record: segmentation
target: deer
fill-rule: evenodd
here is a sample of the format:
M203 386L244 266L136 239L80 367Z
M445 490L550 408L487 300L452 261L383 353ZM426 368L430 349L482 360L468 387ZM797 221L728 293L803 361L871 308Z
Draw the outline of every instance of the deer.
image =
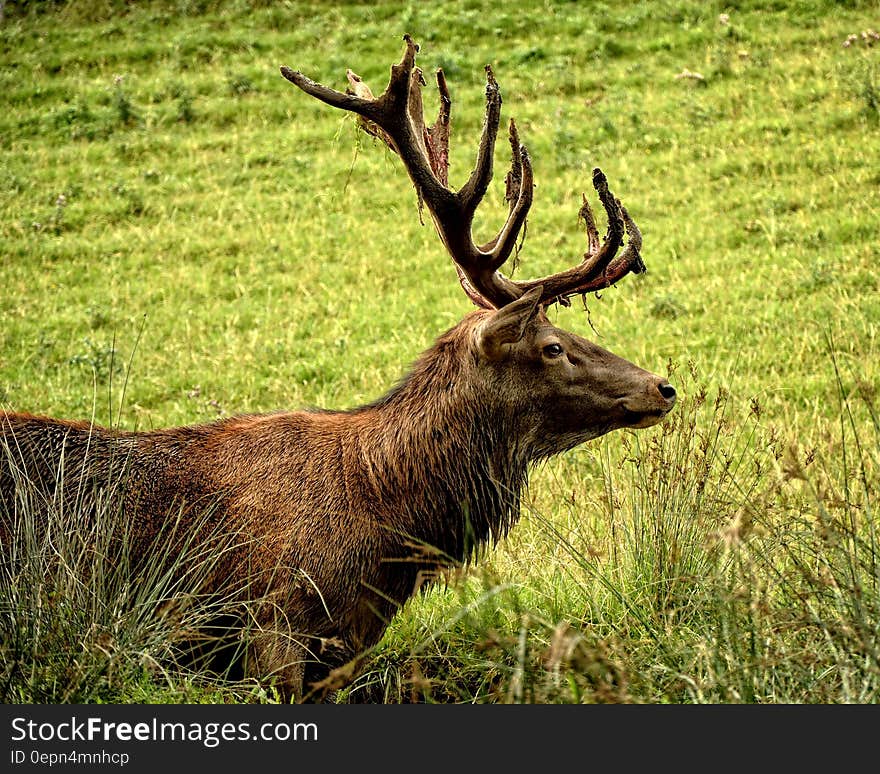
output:
M406 34L403 55L378 98L358 75L348 69L346 92L337 91L284 66L280 75L307 95L356 116L360 127L399 157L454 266L462 289L476 308L435 340L394 387L371 403L346 410L299 410L229 416L209 423L152 430L128 430L11 411L0 411L0 513L7 516L0 534L8 542L22 472L50 501L72 491L101 490L114 472L122 513L136 528L130 551L143 551L171 517L197 542L222 532L245 537L222 555L211 581L217 591L246 576L249 582L235 594L272 601L249 609L251 628L244 659L246 675L277 687L283 701L315 701L352 682L406 601L436 582L446 568L464 567L506 536L520 516L522 495L535 464L617 429L647 428L661 421L675 406L676 391L666 378L648 372L579 335L556 327L547 316L551 306L610 287L628 274L644 273L641 232L597 168L591 179L609 223L602 239L586 195L579 213L586 230L586 251L578 264L547 277L516 281L500 271L520 244L535 189L531 159L512 119L508 122L512 164L506 178L507 217L496 236L481 245L472 240L472 221L491 181L502 96L491 67L486 66L485 112L474 169L459 191L449 187L450 93L442 68L435 72L440 101L436 122L426 125L422 104L423 73L416 63L419 46ZM209 530L197 517L210 504ZM230 622L231 637L245 624Z

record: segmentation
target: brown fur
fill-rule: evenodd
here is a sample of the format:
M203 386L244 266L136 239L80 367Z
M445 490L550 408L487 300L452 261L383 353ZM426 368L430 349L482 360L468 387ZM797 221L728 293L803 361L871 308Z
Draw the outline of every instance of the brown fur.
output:
M135 525L135 552L150 542L174 513L196 525L199 510L210 506L212 529L247 538L223 559L212 581L220 588L248 576L250 597L272 592L276 603L259 608L257 622L264 632L252 641L248 670L259 677L276 677L286 698L300 698L335 668L358 658L378 642L394 613L438 568L466 561L505 535L518 516L521 492L533 463L617 427L654 424L671 408L674 398L657 391L667 383L585 340L551 326L535 302L527 299L496 311L473 311L425 352L404 381L375 403L348 411L302 411L231 417L209 424L145 432L128 432L19 413L0 413L0 496L0 513L13 514L21 472L50 500L78 496L79 507L87 509L102 492L117 486L125 517ZM565 363L544 354L551 339L565 346Z

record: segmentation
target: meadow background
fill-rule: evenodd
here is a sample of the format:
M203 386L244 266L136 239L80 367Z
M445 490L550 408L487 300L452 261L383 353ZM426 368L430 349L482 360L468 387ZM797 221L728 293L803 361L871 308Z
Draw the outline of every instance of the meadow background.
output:
M517 278L542 275L575 264L585 247L576 214L594 166L601 167L643 232L647 275L631 277L580 307L553 310L554 321L657 373L669 373L682 401L665 425L636 433L616 433L553 460L535 472L521 523L483 562L409 605L393 624L364 674L338 702L877 702L880 683L880 552L877 547L878 215L880 200L880 16L876 2L768 1L337 3L331 2L6 2L0 34L0 406L141 429L204 421L231 414L310 406L345 409L376 398L396 382L416 356L470 308L431 224L420 225L416 197L399 161L342 114L309 98L280 78L281 64L341 89L349 66L379 92L408 32L420 43L423 70L443 66L453 96L452 185L459 187L470 173L482 119L485 63L492 64L504 98L503 121L513 115L533 158L537 187ZM133 622L100 600L52 634L3 608L6 701L273 701L272 691L156 666L148 652L162 640L148 615ZM476 236L493 234L504 218L503 175L508 163L503 140L496 154L496 180L477 216Z

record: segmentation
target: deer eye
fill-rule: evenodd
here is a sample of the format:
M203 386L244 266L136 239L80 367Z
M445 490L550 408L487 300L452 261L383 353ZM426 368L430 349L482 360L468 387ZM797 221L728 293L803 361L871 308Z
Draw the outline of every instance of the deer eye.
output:
M563 348L560 344L556 343L552 343L543 347L543 351L546 356L550 358L556 358L563 354Z

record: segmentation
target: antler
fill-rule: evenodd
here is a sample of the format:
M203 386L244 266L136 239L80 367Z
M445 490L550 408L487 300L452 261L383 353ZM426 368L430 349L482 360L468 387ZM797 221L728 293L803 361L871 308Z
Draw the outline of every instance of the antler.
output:
M441 100L437 118L432 126L425 126L421 90L426 81L414 61L419 48L408 34L404 36L406 46L401 63L392 66L389 84L381 95L375 98L367 85L351 70L346 71L350 87L344 94L315 82L288 67L281 67L282 75L305 92L334 107L357 113L363 130L383 140L401 158L422 203L426 205L443 242L454 261L462 287L474 303L484 308L500 308L533 288L543 286L541 304L568 303L568 297L609 287L629 272L640 273L646 270L639 254L641 234L624 207L610 191L604 174L598 168L593 171L593 184L608 217L608 230L601 244L592 211L585 196L579 214L586 224L587 250L580 265L540 279L514 281L499 271L514 249L532 203L533 177L529 153L520 140L512 118L508 129L513 161L506 180L507 219L497 235L483 246L474 244L471 232L474 214L492 179L494 146L500 121L501 95L491 67L486 66L486 111L475 167L466 183L456 192L448 187L450 113L451 102L443 70L437 69L436 77ZM626 234L628 238L624 250L617 256Z

